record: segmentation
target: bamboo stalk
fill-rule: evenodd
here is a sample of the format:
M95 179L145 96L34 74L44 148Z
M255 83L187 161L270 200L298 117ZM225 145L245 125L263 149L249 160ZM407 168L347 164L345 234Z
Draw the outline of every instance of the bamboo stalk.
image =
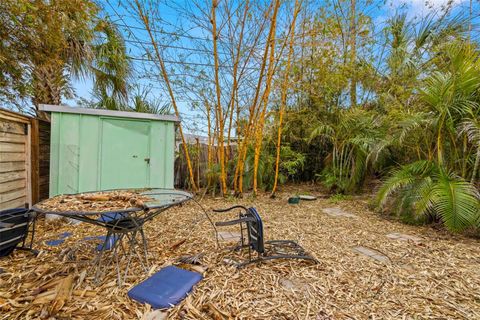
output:
M279 167L281 144L281 138L283 117L284 111L286 107L286 101L288 81L289 74L291 66L291 60L293 55L294 49L295 28L296 24L296 19L301 7L301 3L297 0L295 0L294 12L291 25L291 33L290 37L289 50L285 69L285 73L282 85L281 94L281 101L279 113L279 118L277 140L276 153L275 174L274 179L274 183L271 194L271 197L274 197L277 188L279 171Z
M356 60L356 0L350 0L351 11L350 14L350 36L349 40L350 44L350 62L352 70L351 69L350 94L351 107L355 107L357 98L356 89L356 73L354 64Z
M270 47L270 57L266 83L266 88L262 96L262 102L263 108L258 109L255 117L257 125L255 128L254 163L254 174L253 178L254 186L253 185L254 194L256 194L257 190L258 168L259 158L261 150L264 125L268 103L273 77L279 65L280 59L275 60L275 40L273 37ZM279 53L277 57L281 57L288 41L289 36L292 30L290 25L287 36L285 37ZM276 25L272 26L277 30L276 29ZM273 34L275 34L275 30Z
M268 89L263 92L261 100L262 104L257 108L253 110L253 117L251 113L249 118L254 120L250 122L247 128L249 134L252 130L254 134L254 150L258 153L254 161L257 165L258 170L258 165L259 155L261 148L261 144L258 143L257 135L262 136L263 134L263 122L264 122L270 88L266 88ZM239 180L238 184L242 187L238 192L236 191L237 195L243 193L243 179L244 161L245 163L248 147L248 143L241 154L242 158L241 160L242 162L239 170ZM270 85L276 70L279 64L280 60L279 58L274 64L273 59L271 64L269 64L269 68L267 72L267 78L266 83ZM281 57L284 50L288 41L290 29L282 45L278 56ZM267 39L265 53L265 58L272 49L271 49ZM254 173L254 177L257 177L257 173ZM260 127L260 132L258 133L257 131ZM254 165L254 171L255 169L255 163ZM263 105L263 108L260 107Z
M142 7L139 0L134 0L138 11L139 16L143 23L148 34L156 55L158 62L160 66L161 73L167 87L168 92L171 99L175 114L180 119L180 114L172 88L169 79L164 62L159 50L151 29L148 18L143 11ZM182 142L182 146L185 156L189 173L190 182L193 190L196 192L199 191L195 182L193 170L190 157L188 150L181 123L180 122L178 126L180 135Z
M268 54L268 50L270 41L267 41L265 50L262 58L262 62L260 68L260 72L257 85L255 92L254 98L251 105L249 109L249 120L245 130L244 137L240 145L238 157L237 164L234 177L234 186L236 195L241 195L243 191L243 178L244 164L246 156L248 144L249 136L253 123L255 114L256 106L257 105L261 87L261 84L263 80ZM267 14L269 13L272 8L272 3L270 3ZM271 32L269 32L269 40L271 36Z
M216 111L218 126L218 147L220 168L221 172L220 177L220 182L222 195L226 195L228 191L227 190L225 169L225 165L224 134L224 127L223 112L221 104L221 91L218 72L219 70L218 52L217 43L217 36L216 13L216 9L218 5L217 0L212 0L212 7L211 11L212 17L211 23L212 23L213 51L214 58L215 80L216 94L217 102Z
M230 157L231 133L232 126L233 120L233 116L237 93L238 91L238 77L237 79L238 66L240 59L241 48L243 41L245 23L249 9L249 0L247 0L245 4L245 8L242 21L241 22L241 26L239 38L238 43L236 50L235 61L233 67L233 81L230 101L229 114L229 119L227 139L227 147Z
M207 116L207 124L208 136L207 157L207 170L211 170L213 165L212 150L213 143L212 139L211 124L211 116L210 111L211 113L210 105L207 99L205 99L205 105ZM207 180L207 190L211 184L210 177L210 175Z
M271 26L269 35L268 44L270 46L269 55L269 62L268 66L265 92L262 98L263 106L261 110L255 132L254 163L253 168L254 172L253 179L253 194L256 195L258 190L257 191L258 183L258 167L262 141L262 137L265 118L265 114L267 107L269 96L271 89L271 84L273 76L275 63L275 45L276 19L280 2L279 0L276 0L273 14L271 20Z

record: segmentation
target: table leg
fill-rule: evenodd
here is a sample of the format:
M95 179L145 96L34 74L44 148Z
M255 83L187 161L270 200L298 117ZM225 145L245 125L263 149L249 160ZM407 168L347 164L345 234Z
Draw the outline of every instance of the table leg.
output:
M93 263L97 265L96 270L95 277L95 281L97 284L99 283L101 270L103 253L105 250L107 244L107 240L108 242L111 235L112 237L112 232L109 230L108 229L106 237L102 245L101 249L97 254L96 261Z
M145 261L147 268L149 267L148 256L148 249L147 242L143 228L141 228L140 231L142 239L144 252Z

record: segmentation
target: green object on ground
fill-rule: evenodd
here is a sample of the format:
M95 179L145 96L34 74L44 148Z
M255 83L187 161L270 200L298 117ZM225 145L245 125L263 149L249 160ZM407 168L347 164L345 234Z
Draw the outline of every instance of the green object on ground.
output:
M301 199L297 196L293 197L291 197L288 199L288 203L291 204L298 204L300 200Z

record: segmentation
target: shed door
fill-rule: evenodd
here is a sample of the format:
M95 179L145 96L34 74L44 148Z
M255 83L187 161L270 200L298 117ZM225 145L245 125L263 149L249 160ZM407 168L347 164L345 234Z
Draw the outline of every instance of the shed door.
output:
M149 186L149 144L150 124L148 121L103 119L103 126L101 150L101 158L100 189L133 188L141 188Z

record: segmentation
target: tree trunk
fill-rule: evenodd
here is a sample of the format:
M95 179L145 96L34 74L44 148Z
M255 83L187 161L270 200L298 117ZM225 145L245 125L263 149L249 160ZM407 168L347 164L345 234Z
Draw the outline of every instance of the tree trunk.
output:
M270 46L270 51L266 50L269 54L269 61L267 73L266 86L262 101L263 105L259 115L255 132L254 162L253 169L254 172L253 177L253 192L255 196L257 194L258 180L258 170L259 160L262 143L264 123L265 119L265 115L268 103L272 80L274 72L275 62L275 37L277 17L278 9L280 4L280 0L276 0L273 14L271 20L271 25L268 40L268 44L266 44Z
M226 183L225 160L224 137L224 127L223 110L221 104L221 91L219 79L219 64L217 44L217 36L216 13L216 8L218 4L217 0L212 0L211 18L212 26L213 47L214 63L214 67L216 94L217 101L216 110L218 126L218 147L219 151L220 175L220 182L222 195L225 196L228 192Z
M350 64L351 68L350 91L350 101L351 107L355 107L357 103L357 97L356 86L357 82L356 75L356 70L355 66L356 62L356 0L351 0L350 3L351 7L350 14L350 40L349 38L350 46Z
M278 182L279 168L280 155L281 145L281 138L283 117L284 111L286 107L286 101L288 86L288 82L289 74L291 66L291 60L293 55L294 49L295 30L296 24L296 19L301 6L298 0L295 1L294 12L293 17L291 25L291 33L290 38L289 49L285 71L284 77L281 90L281 100L279 114L278 132L277 136L276 157L274 183L271 194L274 198Z
M176 116L180 119L180 114L172 88L169 79L164 62L159 50L151 29L148 18L143 11L142 7L139 0L134 0L138 11L139 16L141 19L149 36L152 45L154 49L157 60L160 67L160 70L169 94ZM182 146L185 156L189 173L190 182L193 190L196 192L199 191L195 182L193 170L191 161L183 131L181 124L180 122L178 126L182 142Z
M237 94L238 88L238 67L241 54L241 50L243 38L245 23L249 9L249 0L246 0L243 18L241 22L241 26L239 38L238 43L236 48L236 52L235 59L233 67L233 81L231 95L230 99L229 116L227 143L228 156L230 157L231 134L231 130L233 125L233 116L236 103ZM237 113L237 124L238 122L238 111Z
M244 136L242 142L239 147L238 159L234 177L234 183L235 191L236 195L240 195L243 191L243 176L244 164L246 157L250 133L254 125L256 110L262 82L263 80L268 54L268 50L270 43L271 33L271 29L269 35L266 45L264 53L262 58L262 62L260 67L260 71L253 101L249 109L249 117L248 122L245 129ZM272 9L272 4L269 5L268 12Z
M33 93L32 102L39 116L42 117L42 113L38 110L40 104L45 104L60 105L61 103L62 88L66 87L66 81L63 72L63 63L52 61L34 66L32 74L32 79Z

